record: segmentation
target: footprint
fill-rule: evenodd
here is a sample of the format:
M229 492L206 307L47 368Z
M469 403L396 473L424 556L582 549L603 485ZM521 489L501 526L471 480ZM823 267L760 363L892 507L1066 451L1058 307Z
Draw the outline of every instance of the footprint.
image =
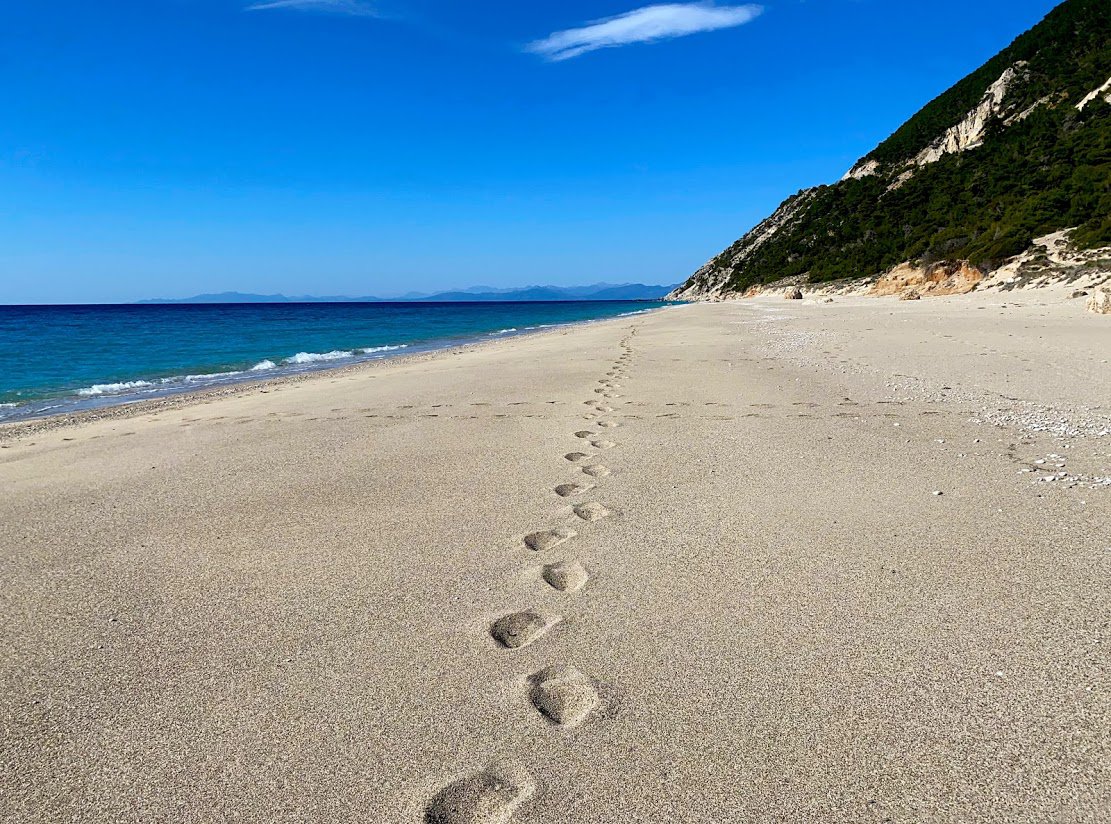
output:
M446 786L432 799L425 813L425 824L507 824L519 806L533 796L536 790L535 782L524 768L512 762L499 762L491 765L484 771L458 780Z
M593 485L586 485L574 483L566 483L553 488L557 495L565 498L574 496L588 491L593 489Z
M546 633L557 621L549 621L534 611L522 611L505 616L499 619L490 627L490 635L503 646L509 649L515 649L529 645Z
M597 441L592 441L591 445L595 448L602 450L610 449L616 446L614 442L603 440L599 440Z
M545 566L542 573L545 581L556 590L573 593L579 591L585 584L590 577L583 566L577 561L564 561Z
M573 463L577 463L590 458L591 456L585 453L579 452L572 452L565 455L565 459Z
M596 424L600 427L609 428L615 428L620 426L619 422L609 421L600 421Z
M581 439L588 439L595 436L597 433L592 431L584 430L574 432L574 436Z
M552 549L575 537L577 533L573 530L565 529L554 529L530 534L523 539L526 546L530 549L538 552Z
M585 521L591 522L603 519L611 514L610 510L599 503L595 502L589 502L572 507L574 512L579 518Z
M531 700L535 707L551 721L565 727L575 727L582 723L598 704L599 700L597 692L590 680L580 671L573 667L550 667L534 675L531 680L533 685Z
M608 388L604 387L602 387L594 390L595 393L604 395L608 392Z
M589 465L582 468L583 473L596 478L605 477L611 475L611 470L606 466L598 464Z
M606 413L610 413L616 410L610 406L602 405L594 407L597 412Z

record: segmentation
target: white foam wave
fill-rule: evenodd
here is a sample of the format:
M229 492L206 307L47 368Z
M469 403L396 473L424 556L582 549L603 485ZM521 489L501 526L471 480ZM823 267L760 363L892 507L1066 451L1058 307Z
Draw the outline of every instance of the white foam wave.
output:
M162 384L182 382L189 383L206 382L225 377L232 377L244 374L242 371L227 371L223 372L209 373L191 375L187 375L182 378L176 377L163 379Z
M273 369L277 366L272 360L266 359L252 366L249 371L254 372L265 371Z
M518 331L517 328L508 328L489 333L490 336L494 336L507 334L512 333Z
M364 354L371 354L380 352L393 351L408 348L408 344L403 344L399 345L387 345L360 349L359 351Z
M153 386L149 381L138 380L136 381L131 381L103 384L96 384L92 386L78 390L77 394L81 396L97 396L107 394L117 394L130 390Z
M283 360L284 363L298 365L338 360L346 358L350 358L354 356L354 352L345 350L336 350L326 353L313 353L301 352Z

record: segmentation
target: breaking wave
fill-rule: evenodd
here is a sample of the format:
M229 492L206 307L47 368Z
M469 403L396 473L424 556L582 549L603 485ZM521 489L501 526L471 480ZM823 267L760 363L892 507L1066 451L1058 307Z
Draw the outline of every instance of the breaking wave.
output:
M355 352L348 350L332 350L334 351L323 353L315 353L301 352L284 359L283 363L295 365L301 365L322 362L332 361L354 357Z
M408 344L401 344L399 345L387 345L367 348L363 348L359 350L362 354L370 354L389 351L393 351L408 348Z
M96 396L108 394L117 394L136 389L153 386L152 382L141 380L102 384L97 384L78 390L77 394L81 396Z

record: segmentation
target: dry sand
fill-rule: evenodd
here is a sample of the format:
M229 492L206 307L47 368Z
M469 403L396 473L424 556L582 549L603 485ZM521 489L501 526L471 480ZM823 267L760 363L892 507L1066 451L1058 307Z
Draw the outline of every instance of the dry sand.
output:
M23 434L0 448L0 820L18 822L606 822L1098 822L1111 811L1111 709L1107 679L1111 552L1111 323L1065 300L974 295L909 303L856 297L825 304L771 300L680 307L373 369L332 374L141 415Z

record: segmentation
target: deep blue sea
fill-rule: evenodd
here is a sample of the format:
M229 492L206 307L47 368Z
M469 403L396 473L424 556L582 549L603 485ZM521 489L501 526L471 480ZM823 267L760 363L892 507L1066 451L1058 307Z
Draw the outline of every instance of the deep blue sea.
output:
M645 311L660 305L645 302L585 301L520 303L349 303L173 305L0 306L0 421L126 402L248 379L308 371L527 332L536 329Z

